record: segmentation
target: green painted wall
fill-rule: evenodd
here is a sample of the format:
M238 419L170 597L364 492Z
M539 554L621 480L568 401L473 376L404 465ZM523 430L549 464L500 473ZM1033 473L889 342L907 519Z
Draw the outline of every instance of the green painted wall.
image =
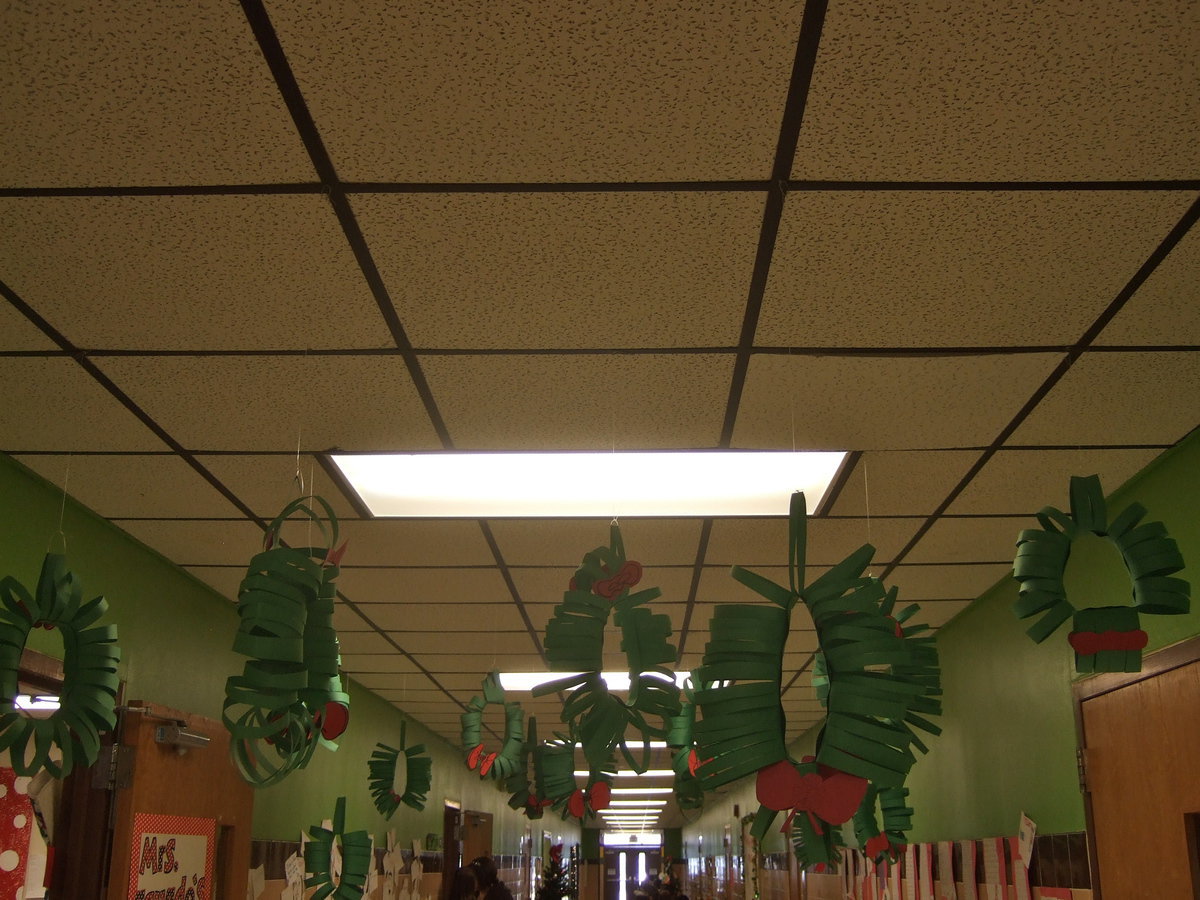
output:
M68 497L63 519L69 565L82 580L85 596L105 595L111 607L107 620L118 624L127 696L219 719L226 676L241 669L244 659L230 650L238 619L230 601ZM442 829L442 800L458 800L464 807L494 814L494 851L516 854L527 820L507 807L507 795L466 772L457 749L417 724L408 726L408 742L425 742L434 761L432 787L424 813L401 808L389 823L374 810L366 785L367 761L377 741L395 745L403 716L400 710L351 682L352 721L335 754L319 748L310 766L276 786L256 793L254 835L259 838L296 840L302 828L331 816L337 795L347 795L349 826L368 829L381 841L390 827L404 843ZM62 492L0 453L0 576L11 575L33 589L46 548L58 531ZM576 842L579 828L549 817L533 824L535 841L541 828L557 841ZM63 648L57 634L38 630L31 637L30 648L61 658ZM257 549L247 547L247 559Z

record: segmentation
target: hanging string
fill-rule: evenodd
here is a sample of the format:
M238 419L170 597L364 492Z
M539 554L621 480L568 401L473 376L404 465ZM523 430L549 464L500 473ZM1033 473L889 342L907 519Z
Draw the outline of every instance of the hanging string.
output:
M51 536L47 546L47 553L50 552L56 538L61 540L63 554L65 555L67 543L64 528L65 510L65 506L67 498L72 456L69 452L63 481L57 532Z
M867 543L871 544L871 519L869 489L869 464L865 455L862 459L864 486L866 518ZM873 577L873 570L867 574Z

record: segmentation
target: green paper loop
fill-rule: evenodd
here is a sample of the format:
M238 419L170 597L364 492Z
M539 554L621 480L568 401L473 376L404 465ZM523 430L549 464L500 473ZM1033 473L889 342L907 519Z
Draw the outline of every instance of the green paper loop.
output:
M304 858L306 873L305 886L316 889L312 896L316 900L332 897L336 900L358 900L365 892L371 864L371 838L367 831L363 830L346 833L344 828L345 810L345 797L339 797L336 803L332 830L313 825L309 830L311 840L304 846ZM342 869L340 877L335 883L332 870L333 849L335 841L341 844Z
M375 807L386 819L390 819L401 804L419 811L423 810L431 786L432 760L425 753L424 744L405 747L406 722L402 722L399 747L394 748L381 743L377 744L368 762L368 785ZM397 795L394 788L396 772L402 756L406 775L404 793Z

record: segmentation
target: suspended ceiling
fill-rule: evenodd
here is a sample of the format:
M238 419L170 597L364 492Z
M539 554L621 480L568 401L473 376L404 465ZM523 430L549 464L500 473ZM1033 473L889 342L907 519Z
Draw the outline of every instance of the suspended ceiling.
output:
M1008 572L1015 534L1042 504L1064 504L1069 475L1098 473L1111 490L1189 432L1200 419L1200 141L1200 6L1186 2L926 4L904 3L557 4L505 2L167 2L121 7L11 2L0 15L3 150L0 165L0 447L231 599L266 521L293 495L296 468L335 504L349 539L337 619L348 674L455 743L460 712L488 670L543 669L542 631L580 555L607 539L606 520L373 521L329 476L328 451L759 449L847 449L848 462L810 528L809 571L816 574L866 541L876 546L874 569L939 627ZM733 562L781 576L787 525L780 519L623 519L625 540L676 626L680 668L698 664L714 603L757 601L726 574ZM817 638L801 612L786 648L783 702L794 738L820 717L805 673ZM524 698L526 710L552 720L557 701ZM608 663L623 667L614 634Z

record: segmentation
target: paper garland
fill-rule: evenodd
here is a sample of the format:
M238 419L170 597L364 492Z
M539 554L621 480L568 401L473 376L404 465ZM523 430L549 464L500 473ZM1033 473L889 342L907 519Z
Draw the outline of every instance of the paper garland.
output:
M31 776L44 769L55 778L63 778L78 765L86 767L94 763L100 750L99 733L116 727L115 701L119 685L117 670L120 658L116 625L96 625L107 610L107 603L102 596L83 603L81 583L68 569L64 555L47 553L33 595L11 575L0 580L0 702L7 711L0 714L0 751L9 750L11 767L18 775ZM60 630L64 646L63 677L59 709L44 719L29 718L12 710L18 690L19 664L30 632L35 627ZM61 763L50 759L53 746L61 748Z
M650 724L647 715L665 720L679 712L679 691L668 665L674 662L678 653L670 643L671 623L667 615L653 614L644 605L662 594L657 587L629 593L641 580L642 568L639 562L627 559L619 526L614 520L610 528L610 544L586 554L546 627L545 650L551 671L581 672L534 688L533 697L568 690L561 717L581 744L590 770L604 766L617 748L634 771L645 771L649 763L649 740L665 736L665 727ZM602 678L604 634L611 613L622 634L621 649L625 653L631 682L627 702L610 693ZM642 736L643 752L640 761L631 752L624 737L630 725Z
M673 790L676 803L681 810L697 809L703 807L703 789L695 774L700 763L693 734L694 730L696 709L691 680L682 690L685 699L681 703L679 714L669 719L665 743L674 750L672 766L675 773Z
M1104 497L1098 475L1070 478L1070 516L1049 505L1036 513L1041 528L1020 531L1012 575L1020 584L1013 612L1021 619L1042 615L1026 632L1039 644L1072 617L1073 627L1068 639L1075 651L1076 672L1139 672L1147 636L1140 628L1139 613L1166 615L1185 614L1190 610L1190 585L1186 580L1170 577L1185 567L1177 545L1161 522L1140 523L1148 511L1135 502L1109 521ZM1132 582L1132 606L1095 607L1077 610L1068 599L1063 577L1073 542L1086 532L1107 539L1119 550Z
M222 719L231 736L231 755L242 777L257 788L278 783L292 771L308 764L318 742L336 750L335 741L347 725L349 697L341 687L337 636L331 624L339 564L346 545L337 548L338 523L331 507L322 497L312 497L311 502L322 509L329 526L308 504L310 498L300 498L287 505L269 526L264 537L264 550L253 558L239 589L238 608L240 623L233 650L248 657L241 676L228 677ZM280 543L280 528L292 513L302 514L319 530L324 546L290 548Z
M878 579L863 575L875 549L866 544L805 588L803 584L807 522L804 494L792 496L789 518L788 556L789 584L785 587L735 565L731 575L772 603L769 607L721 604L715 610L702 664L693 675L704 687L694 693L701 715L694 728L702 762L697 772L704 789L711 789L755 772L759 806L751 833L760 840L779 812L787 811L785 827L794 826L794 849L802 865L820 868L832 861L840 840L836 826L850 820L867 798L870 788L900 789L915 759L913 751L926 749L913 728L936 734L940 731L927 717L940 714L940 684L936 650L926 625L904 625L919 608L915 603L893 616L897 590L886 590ZM791 609L801 600L812 615L820 646L814 666L814 683L827 711L814 757L798 763L788 757L785 744L785 721L780 699L782 663Z
M507 701L503 687L499 684L499 673L493 670L482 682L482 696L476 695L469 701L467 711L460 716L461 728L461 738L468 768L477 772L481 778L490 777L503 781L521 769L524 740L524 715L521 707L518 703ZM490 704L503 706L505 714L505 733L500 749L489 750L483 738L483 712Z
M545 793L544 759L545 749L538 741L536 718L531 716L528 720L526 736L522 747L519 766L505 781L503 788L511 794L508 803L511 809L523 811L528 819L541 819L544 809L553 802Z
M549 799L551 808L558 812L563 819L574 818L581 821L609 806L611 794L611 786L616 770L612 754L598 766L588 766L589 773L584 784L580 786L575 775L575 763L576 741L560 736L541 745L543 778L542 795Z
M336 900L354 900L363 896L373 862L371 837L366 830L344 833L345 797L338 797L331 829L313 825L309 830L310 840L304 847L304 859L306 874L305 887L316 888L310 900L323 900L331 896ZM341 843L341 876L335 884L332 870L333 850L335 840Z
M368 784L376 809L389 820L401 803L422 812L431 784L432 759L424 754L425 746L421 744L405 747L407 722L402 722L399 749L378 742L368 762ZM401 754L405 760L405 785L403 794L395 794L395 780Z

